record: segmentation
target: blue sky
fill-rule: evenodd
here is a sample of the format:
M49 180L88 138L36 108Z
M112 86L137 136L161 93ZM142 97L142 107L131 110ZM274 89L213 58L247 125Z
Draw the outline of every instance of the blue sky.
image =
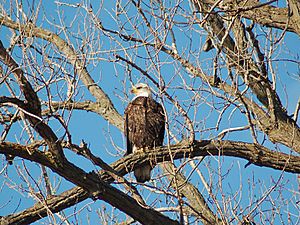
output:
M215 179L211 181L216 190L215 194L221 199L221 193L218 187L219 173L223 175L222 186L227 198L233 197L232 193L239 192L240 185L243 187L238 195L241 199L241 205L245 207L253 201L259 200L281 176L281 172L266 168L262 168L252 165L244 168L248 161L240 159L228 157L217 158L207 157L199 168L208 180L210 175ZM82 139L88 144L94 154L100 157L108 163L113 162L120 158L125 146L123 134L117 129L99 116L93 113L73 111L69 125L73 142L79 144ZM115 45L102 35L98 43L100 52L87 68L91 75L103 90L108 94L118 111L122 114L127 102L132 98L127 91L130 86L129 74L132 76L133 82L146 81L157 91L155 87L137 71L133 70L129 73L124 64L98 60L102 57L107 57L104 52ZM284 60L293 58L299 61L299 51L300 41L297 35L287 33L273 56L273 60L278 60L273 63L274 68L279 76L277 80L277 89L284 106L286 105L290 115L294 112L299 96L299 64ZM190 98L196 96L192 93L178 88L183 82L180 76L185 75L186 82L191 87L200 89L198 97L202 100L206 99L211 103L219 102L221 108L223 102L205 93L205 86L199 78L190 78L185 70L163 54L159 57L163 63L159 65L160 73L170 86L168 93L183 103L189 104ZM209 105L201 103L197 112L190 110L190 117L196 116L199 127L196 137L200 139L210 139L223 129L230 127L242 126L247 124L246 119L230 107L221 121L219 131L206 130L215 127L218 118L219 112L213 109ZM62 19L67 26L72 25L71 30L76 31L80 28L84 28L81 22L86 20L85 16L80 16L73 22L74 15L81 15L82 10L65 6L58 6L56 1L44 1L40 10L40 15L37 24L56 33L57 28L51 24ZM1 193L0 216L32 206L33 202L25 191L22 196L16 191L6 186L7 182L2 173L0 177L0 184L3 188ZM175 29L179 50L183 52L187 49L191 52L196 51L204 42L205 35L200 35L194 30L187 31L186 27ZM274 199L279 201L282 196L293 202L300 196L292 190L297 190L298 184L296 180L296 175L285 173L281 181L284 187L279 186L271 195ZM23 189L24 182L16 171L16 167L25 165L30 170L30 174L39 177L40 171L39 167L33 163L16 159L14 165L8 168L8 175L15 180L18 188ZM112 1L104 1L99 17L105 26L113 30L118 28L112 17L115 6ZM207 73L211 74L212 61L216 53L213 49L208 53L202 53L189 58L196 63L200 63ZM145 49L134 51L132 56L141 67L148 70L150 74L157 78L159 73L155 73L154 65L149 65L147 60L134 55L139 54L147 58ZM96 168L86 160L66 150L67 157L78 166L88 171ZM243 131L230 134L227 138L232 140L253 141L249 132ZM19 127L15 126L7 139L15 142L15 137L22 133L26 142L26 136L21 129L23 125L19 122ZM6 47L12 34L4 27L0 27L1 39ZM83 86L77 95L76 100L95 100L87 92ZM100 200L90 205L92 211L91 216L92 221L98 220L95 211L104 205ZM194 172L191 178L193 182L197 184L204 196L211 200ZM50 123L52 128L56 131L58 136L62 136L64 132L53 119ZM258 26L257 30L260 34L261 45L269 50L269 46ZM62 180L58 192L66 190L73 186L69 183ZM172 120L170 125L177 133L176 126L183 119L179 116ZM286 208L298 216L296 205L286 203ZM81 224L86 224L86 216L89 212L87 207L80 217ZM70 39L75 49L80 48L81 43L80 39ZM173 106L166 101L167 110L170 114L176 112ZM2 84L0 87L1 95L8 95L7 89ZM58 177L50 172L52 181L56 184L60 182ZM17 62L22 52L17 49L13 52ZM97 11L98 1L92 1L93 10ZM88 203L93 200L87 200L77 206L76 210ZM271 202L266 202L264 206L266 210L271 209ZM71 214L75 208L67 209L66 214ZM185 167L183 172L188 174L191 168ZM2 157L1 168L7 163ZM259 142L264 139L263 134L259 134ZM44 89L39 96L46 98ZM270 148L275 149L274 145L267 141ZM191 37L195 38L192 44L188 43ZM284 147L279 145L281 150L290 151ZM73 73L72 66L66 67ZM122 50L116 53L124 56ZM85 29L92 34L94 30ZM61 38L65 38L64 34L60 33ZM27 12L26 2L23 6ZM47 51L52 52L51 45ZM53 93L58 90L53 87ZM89 33L82 36L89 37ZM46 43L39 39L39 43ZM34 224L41 224L40 220ZM58 16L58 11L63 13ZM44 12L47 17L42 17ZM174 79L173 74L178 74ZM279 35L284 31L278 31ZM230 170L235 172L226 173ZM146 197L148 192L144 191ZM85 51L90 51L87 47Z

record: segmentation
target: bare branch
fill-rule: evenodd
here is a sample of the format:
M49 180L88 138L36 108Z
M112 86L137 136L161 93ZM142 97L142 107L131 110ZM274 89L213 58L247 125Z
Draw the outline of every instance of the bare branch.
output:
M86 173L81 169L70 163L65 161L58 165L51 162L51 160L48 160L47 156L37 150L33 150L34 152L30 154L28 152L28 146L23 146L11 143L0 143L0 152L4 154L8 152L12 155L17 155L32 161L35 161L50 168L52 170L73 183L83 188L89 192L89 196L95 200L100 199L105 201L124 212L131 216L131 217L144 224L155 224L159 225L164 224L180 224L173 220L172 220L151 208L145 208L138 204L135 200L114 187L113 187L99 179L99 175L93 172L91 173ZM7 221L6 217L1 219L8 222L6 223L11 223L11 221Z
M296 17L293 23L289 18L288 8L283 8L275 7L269 4L275 1L264 2L266 3L261 3L257 0L253 1L245 1L239 5L244 5L235 9L235 12L239 13L243 17L249 19L256 23L260 24L264 26L277 28L283 30L287 30L291 32L294 32L300 35L299 28L297 27L299 23L297 23ZM205 2L212 5L216 2L212 0L205 0ZM221 9L221 11L225 11L229 10L219 6ZM225 1L230 4L236 1Z
M27 80L23 74L22 70L9 54L7 52L3 45L1 39L0 41L0 59L3 63L7 65L11 71L15 76L19 84L19 86L22 91L24 95L26 100L26 104L28 105L28 109L30 109L30 112L37 115L37 116L41 116L41 104L39 99L36 93L29 82ZM0 75L2 75L1 72Z
M62 39L57 35L45 29L40 28L33 25L29 27L15 22L6 17L0 15L0 24L1 24L16 30L22 30L25 35L33 35L37 37L48 41L57 47L65 56L74 67L75 67L80 78L87 88L96 99L101 109L101 113L104 118L119 128L123 127L122 120L120 116L116 110L108 96L103 91L96 83L92 78L88 72L83 61L78 58L76 53L74 49L70 46L69 46L67 42Z
M156 148L156 151L149 150L143 153L133 155L133 154L127 156L117 161L110 165L116 173L122 176L133 170L146 161L151 160L153 164L164 162L170 160L170 150L174 159L187 158L191 158L201 156L226 156L241 157L258 166L262 166L293 173L300 173L300 157L289 155L283 153L271 151L264 147L259 145L239 142L227 141L209 141L203 140L201 141L195 141L192 147L183 143L182 143L168 147ZM12 155L17 156L33 161L38 162L48 167L52 168L53 166L43 153L40 152L36 149L35 144L31 146L24 146L5 142L0 144L0 153L4 154L8 153ZM78 187L57 197L52 197L52 199L47 206L53 212L55 212L75 204L91 196ZM46 215L47 208L43 208L43 205L38 204L38 205L28 210L34 214L15 215L7 216L7 219L16 217L16 221L18 221L25 218L30 221L39 219L41 215ZM99 183L93 187L85 187L89 184L80 184L95 196L102 196L98 189L100 184L98 179L108 182L113 182L114 179L105 171L100 171L99 175L94 175L97 177L96 181L89 181ZM73 179L78 179L78 173L73 175L72 181L77 183L82 181L73 181ZM62 201L62 199L69 194L74 197ZM59 173L64 176L63 168L59 168ZM100 199L110 202L107 196ZM92 179L93 175L89 173L88 177ZM34 211L36 207L40 209L38 211ZM65 173L69 173L70 170L66 170ZM27 153L29 149L32 154ZM2 219L6 220L6 216Z
M0 59L3 63L7 65L14 74L18 82L19 86L23 93L25 97L25 101L21 102L20 100L10 98L11 102L12 101L25 112L25 118L29 121L31 125L44 139L48 143L49 149L53 154L53 158L64 158L62 149L58 143L58 138L49 126L42 121L41 120L41 106L40 101L37 95L23 74L23 72L18 65L7 52L0 40ZM4 100L3 96L1 100Z

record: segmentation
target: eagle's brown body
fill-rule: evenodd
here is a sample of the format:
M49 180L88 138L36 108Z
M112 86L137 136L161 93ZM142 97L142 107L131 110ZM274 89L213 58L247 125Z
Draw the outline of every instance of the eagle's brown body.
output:
M148 148L153 148L157 146L162 146L164 137L165 127L165 117L163 109L161 105L155 101L150 97L141 96L136 98L131 102L130 102L125 111L125 124L124 128L125 134L127 138L127 154L134 153L134 152ZM134 174L138 182L145 182L150 180L152 166L148 163L147 163L136 169L135 168Z

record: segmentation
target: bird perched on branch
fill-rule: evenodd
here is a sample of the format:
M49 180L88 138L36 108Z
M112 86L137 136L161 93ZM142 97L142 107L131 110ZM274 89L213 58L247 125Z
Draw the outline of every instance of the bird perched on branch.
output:
M124 130L127 140L127 153L125 154L137 153L137 152L149 149L155 149L155 147L162 146L164 137L165 127L165 116L164 111L161 105L152 98L152 93L150 88L147 84L139 83L132 87L131 92L136 95L131 102L130 102L125 110L125 119ZM150 163L146 162L138 168L133 171L137 181L143 183L150 180L152 167Z

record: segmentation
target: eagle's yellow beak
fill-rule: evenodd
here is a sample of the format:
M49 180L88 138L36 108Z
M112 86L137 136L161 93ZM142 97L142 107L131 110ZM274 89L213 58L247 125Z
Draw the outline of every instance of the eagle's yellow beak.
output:
M132 86L132 89L130 91L131 93L136 94L137 92L137 88L134 86Z

